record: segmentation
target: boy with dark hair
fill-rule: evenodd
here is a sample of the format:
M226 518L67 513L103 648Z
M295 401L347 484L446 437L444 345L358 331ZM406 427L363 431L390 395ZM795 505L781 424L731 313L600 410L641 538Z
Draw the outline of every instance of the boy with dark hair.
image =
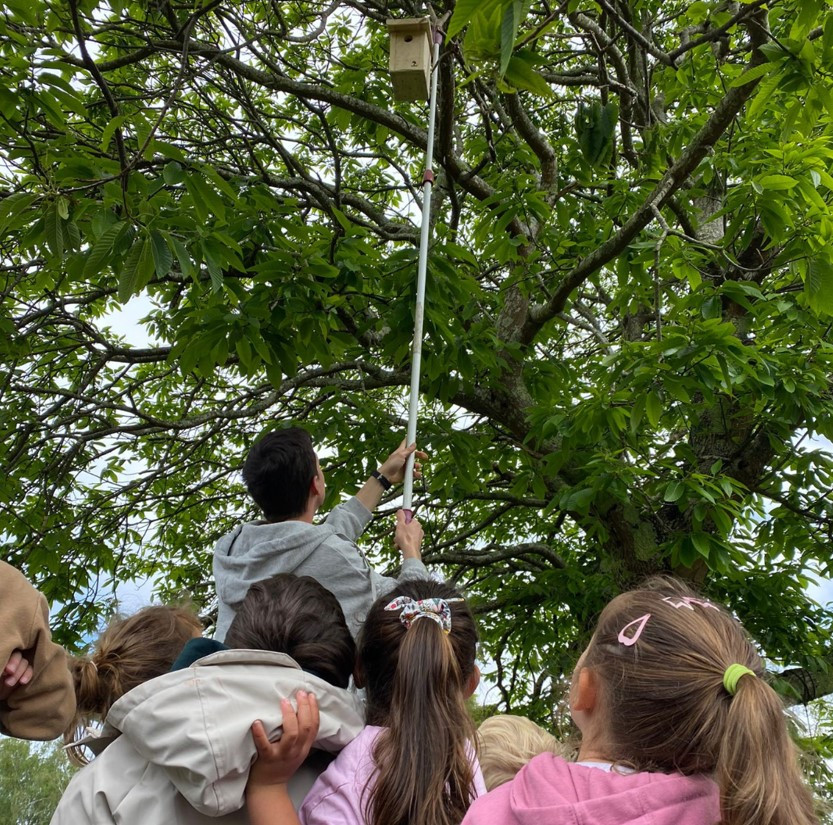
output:
M305 510L309 494L310 481L316 477L320 466L309 434L301 428L291 428L268 433L252 446L242 469L243 480L250 495L263 512L266 520L273 523L297 517Z
M368 608L380 594L392 589L400 580L429 577L421 558L422 528L417 520L407 523L401 510L397 515L395 545L402 551L403 561L399 581L374 571L356 544L386 490L403 480L408 457L417 450L403 442L369 478L355 496L334 508L321 525L312 522L325 497L325 480L309 434L298 427L269 432L252 447L243 466L243 477L249 493L264 513L264 521L243 524L219 540L214 551L214 572L219 604L216 638L222 642L238 607L252 584L280 572L313 577L334 593L340 603L352 635L356 635ZM419 477L419 464L415 464L415 476Z

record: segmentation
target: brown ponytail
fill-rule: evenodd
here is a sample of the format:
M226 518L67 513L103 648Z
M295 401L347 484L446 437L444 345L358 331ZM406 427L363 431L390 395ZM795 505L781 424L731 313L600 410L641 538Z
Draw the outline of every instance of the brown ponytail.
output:
M601 711L604 716L609 759L640 770L712 775L720 790L721 825L818 825L812 795L802 778L795 747L790 739L781 700L766 681L761 660L740 624L723 608L704 600L675 580L658 579L614 599L602 612L596 631L580 664L591 669L599 677ZM724 685L724 671L735 663L754 671L740 677L733 696ZM628 639L642 626L635 643L623 644L620 635L629 624Z
M811 795L801 776L796 749L787 731L782 703L776 693L763 679L746 676L739 680L736 693L729 703L724 734L720 743L714 776L721 790L721 810L724 825L810 825L818 822Z
M67 751L71 761L83 766L89 761L82 746L75 744L84 734L87 726L106 717L113 703L123 695L144 682L168 672L187 641L201 634L202 628L200 621L190 610L180 607L153 606L142 609L128 618L114 620L99 638L91 656L70 657L69 666L75 688L77 708L75 717L64 733L64 742L70 745Z
M400 595L415 600L434 598L461 599L460 594L447 584L429 580L405 581L371 607L359 640L359 659L367 690L367 723L387 728L376 741L373 756L377 771L375 783L365 799L365 818L369 825L459 825L473 799L475 730L466 706L466 685L474 674L477 633L472 615L465 602L451 602L451 631L447 635L438 623L428 618L413 621L409 629L400 620L400 611L386 611L385 606Z

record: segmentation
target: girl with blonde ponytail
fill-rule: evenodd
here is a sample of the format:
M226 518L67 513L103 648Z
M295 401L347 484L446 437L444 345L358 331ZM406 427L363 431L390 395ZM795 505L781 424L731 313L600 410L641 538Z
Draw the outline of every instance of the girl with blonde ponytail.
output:
M486 790L475 753L475 731L465 703L480 681L475 661L477 633L472 614L460 593L447 584L431 580L407 580L372 604L358 638L357 684L367 690L367 725L316 781L296 817L277 790L291 773L315 727L315 713L299 700L297 724L292 714L291 735L276 743L258 742L259 757L249 779L249 814L252 825L289 825L297 821L309 825L458 825L472 801Z
M98 742L95 735L87 735L89 725L103 720L117 699L140 684L168 672L188 641L201 635L202 626L196 615L185 607L163 606L149 606L128 617L114 620L101 635L89 656L70 657L69 666L75 688L77 710L74 718L63 734L70 760L82 766L89 762L87 751L97 753L106 742Z
M516 778L473 804L463 825L507 825L546 821L552 825L580 822L593 825L819 825L811 793L803 781L780 699L766 681L762 663L744 630L728 611L670 579L658 579L614 599L602 612L595 633L575 668L570 697L571 710L582 737L577 763L569 764L551 753L538 756L522 768Z

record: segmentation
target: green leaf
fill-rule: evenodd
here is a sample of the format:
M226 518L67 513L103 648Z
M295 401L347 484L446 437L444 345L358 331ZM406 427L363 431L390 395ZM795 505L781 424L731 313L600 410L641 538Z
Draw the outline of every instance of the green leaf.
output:
M635 400L631 409L630 420L630 430L631 434L634 438L638 435L639 427L645 412L646 398L644 395L639 395Z
M803 0L796 4L797 12L793 20L793 24L789 33L790 40L799 40L804 38L816 24L820 11L819 4L813 0Z
M798 181L794 178L790 176L779 174L770 174L762 177L758 178L758 182L765 191L786 191L791 189L797 185Z
M711 540L708 534L700 532L695 532L691 534L691 540L698 553L704 558L708 559L711 546Z
M125 260L120 274L117 295L120 302L125 303L135 294L139 292L143 286L147 284L153 274L154 264L149 241L146 236L140 236L134 242Z
M810 306L818 312L833 315L833 264L828 256L822 253L810 260L805 281L805 290Z
M685 13L692 23L699 24L705 22L710 12L710 7L708 3L703 0L696 0L688 6Z
M7 197L0 201L0 234L22 225L25 221L19 220L26 216L31 206L38 200L38 196L25 192L18 192Z
M499 74L500 78L504 76L506 72L513 52L515 39L517 35L517 31L520 21L520 3L516 0L505 7L501 24L501 40Z
M352 229L353 225L349 218L345 214L345 213L333 205L331 208L333 215L344 230L349 231Z
M618 118L618 108L612 100L603 106L598 99L589 104L579 100L575 122L576 130L580 148L584 157L591 166L600 167L608 163L611 156L616 125Z
M248 340L245 336L239 336L235 343L235 348L241 363L245 369L246 374L251 371L253 354L251 346Z
M173 160L183 164L187 163L188 159L185 152L174 144L156 138L153 142L154 149L162 155Z
M88 255L84 267L83 273L85 278L91 278L103 269L107 260L112 252L115 241L126 224L123 222L118 222L108 227L97 240Z
M730 87L740 87L760 78L776 69L778 65L771 63L763 63L748 69L730 83Z
M572 491L563 496L560 504L560 508L565 511L570 511L582 513L588 512L590 504L595 496L595 491L591 488L585 488Z
M652 427L656 428L659 424L662 412L662 402L659 395L655 390L651 390L647 396L645 409L648 420Z
M723 378L724 387L727 393L731 394L733 389L733 382L726 358L721 353L717 353L716 357L720 366Z
M144 148L143 155L144 159L150 159L153 142L151 135L153 126L151 122L141 114L134 114L131 120L131 125L136 134L136 150Z
M63 131L66 127L66 115L59 101L51 94L42 89L36 94L36 99L43 113L53 126Z
M446 39L450 40L464 28L475 14L485 14L492 10L495 6L503 6L507 0L457 0L454 8L454 12L448 25Z
M163 169L163 180L169 185L174 185L182 182L185 176L181 164L176 161L168 162Z
M162 233L155 229L150 232L150 238L153 258L156 275L161 278L168 274L172 265L173 257L166 240Z
M207 222L209 215L209 209L222 221L225 217L225 206L222 199L210 185L197 173L191 173L185 176L185 185L191 196L195 210L201 222Z
M673 481L667 485L664 495L664 501L671 503L678 501L683 496L686 488L684 483L680 481Z
M122 114L112 118L103 129L100 143L100 147L101 152L107 152L110 143L117 129L119 129L124 123L128 115Z
M54 201L46 207L45 224L45 237L48 248L54 257L62 257L64 249L63 225L59 210L58 203Z
M67 221L64 226L64 236L67 248L74 250L78 250L81 245L81 240L80 231L76 223L72 221Z
M210 278L212 291L217 292L222 288L223 282L223 276L221 267L216 256L208 243L204 242L201 245L205 262Z
M781 79L781 72L775 72L762 80L748 108L748 116L753 122L764 109L779 83Z
M823 36L822 40L823 44L823 57L825 61L829 61L833 55L833 16L826 14L823 25Z
M502 7L494 4L488 11L474 15L467 29L463 44L463 50L467 60L477 62L493 62L500 51L501 35Z
M232 203L236 203L238 196L237 191L213 168L209 166L202 166L201 170L209 182L213 183L214 187L226 196Z
M798 116L804 111L805 102L800 99L796 99L788 108L784 118L780 136L782 142L786 142L795 130L795 126Z
M22 98L5 88L0 88L0 114L11 122L17 118L19 104L22 102Z
M505 74L505 80L518 89L529 91L537 95L548 98L554 97L554 92L542 75L533 69L530 61L523 50L515 53L508 62Z
M827 111L829 116L833 118L833 95L828 87L822 84L817 84L813 90Z
M180 271L185 277L195 277L198 271L196 266L188 251L181 241L175 237L169 235L168 240L170 245L179 265Z
M31 0L4 0L4 5L17 15L29 25L34 26L38 25L38 11L42 10L38 5L31 3Z

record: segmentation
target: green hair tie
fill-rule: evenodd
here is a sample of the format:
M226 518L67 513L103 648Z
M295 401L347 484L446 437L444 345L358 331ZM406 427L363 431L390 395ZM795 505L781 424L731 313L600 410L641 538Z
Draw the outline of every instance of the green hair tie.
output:
M736 694L738 682L740 678L747 674L755 676L754 671L747 667L737 663L729 665L725 671L723 677L723 684L727 692L733 696Z

